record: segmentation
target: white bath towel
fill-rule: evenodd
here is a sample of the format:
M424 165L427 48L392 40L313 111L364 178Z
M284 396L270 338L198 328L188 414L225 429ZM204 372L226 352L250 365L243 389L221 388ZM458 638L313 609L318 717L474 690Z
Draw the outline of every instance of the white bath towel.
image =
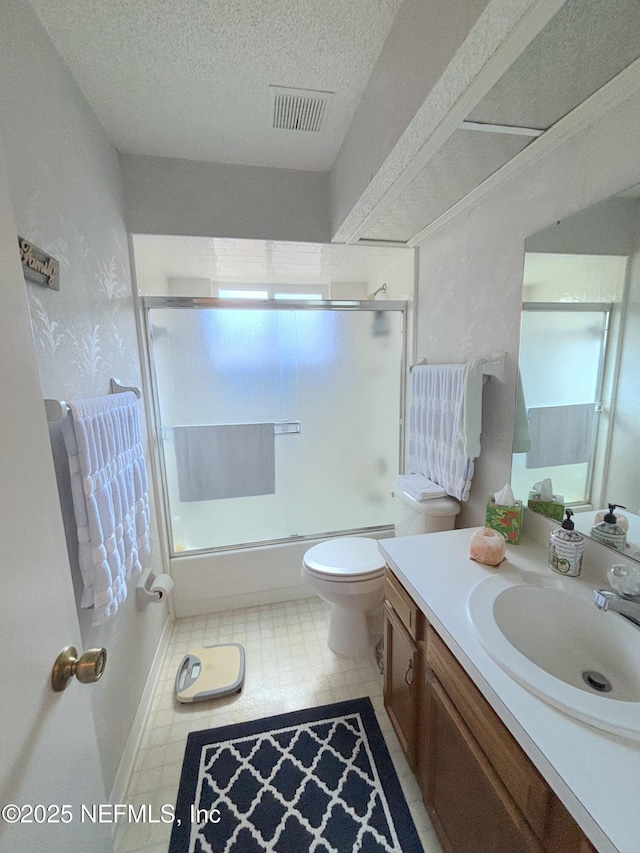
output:
M127 595L127 581L141 571L140 558L150 553L149 512L146 469L141 443L136 396L132 391L101 397L69 402L70 415L63 423L63 432L69 460L72 494L79 544L79 560L84 586L81 602L83 608L94 607L94 624L99 624L113 617Z
M593 448L593 432L595 416L595 403L535 408L529 408L529 429L532 446L526 457L526 468L530 469L588 462L592 458Z
M416 365L411 372L411 392L409 446L407 473L420 473L445 488L447 494L462 500L468 500L474 468L473 456L466 452L467 448L476 455L480 452L479 440L481 424L481 396L482 380L481 369L474 360L471 368L464 364L450 365ZM465 392L469 381L471 390L467 398L467 409L465 413ZM479 380L479 394L476 384Z
M431 480L420 474L410 474L408 475L399 475L396 479L396 486L418 501L428 500L440 497L446 496L446 490Z

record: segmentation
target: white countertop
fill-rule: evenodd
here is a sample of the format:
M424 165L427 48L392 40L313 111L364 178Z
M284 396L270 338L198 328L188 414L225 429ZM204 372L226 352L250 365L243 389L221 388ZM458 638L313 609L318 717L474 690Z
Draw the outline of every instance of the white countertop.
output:
M624 740L586 725L553 708L510 678L479 645L467 616L466 602L471 589L481 581L497 573L530 572L551 573L546 565L547 549L523 537L516 546L507 546L507 558L496 570L469 559L469 545L473 529L379 540L379 547L388 564L442 637L486 698L597 849L622 853L640 853L640 743ZM564 578L553 573L573 592L583 579Z

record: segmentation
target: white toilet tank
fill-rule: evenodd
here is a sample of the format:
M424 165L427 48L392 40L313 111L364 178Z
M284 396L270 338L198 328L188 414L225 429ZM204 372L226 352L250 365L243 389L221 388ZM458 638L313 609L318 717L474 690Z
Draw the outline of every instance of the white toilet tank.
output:
M445 531L454 529L456 516L460 511L460 505L454 498L448 497L434 498L421 501L416 500L401 489L396 488L394 492L394 525L396 537L433 532Z

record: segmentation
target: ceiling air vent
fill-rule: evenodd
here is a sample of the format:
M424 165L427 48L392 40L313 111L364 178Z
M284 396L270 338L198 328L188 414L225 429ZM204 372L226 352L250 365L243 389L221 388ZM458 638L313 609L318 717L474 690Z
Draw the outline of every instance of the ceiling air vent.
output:
M272 125L274 129L319 132L323 129L329 106L334 96L332 92L270 86L270 96L272 107Z

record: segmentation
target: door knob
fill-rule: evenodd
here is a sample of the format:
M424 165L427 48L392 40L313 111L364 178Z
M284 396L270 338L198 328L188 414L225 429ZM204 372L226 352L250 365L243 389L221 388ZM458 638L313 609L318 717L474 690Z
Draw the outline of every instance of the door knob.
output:
M59 653L52 670L52 686L54 691L59 692L63 691L74 675L82 683L93 683L100 679L106 666L107 653L105 648L90 649L78 658L76 648L72 646L67 646Z

